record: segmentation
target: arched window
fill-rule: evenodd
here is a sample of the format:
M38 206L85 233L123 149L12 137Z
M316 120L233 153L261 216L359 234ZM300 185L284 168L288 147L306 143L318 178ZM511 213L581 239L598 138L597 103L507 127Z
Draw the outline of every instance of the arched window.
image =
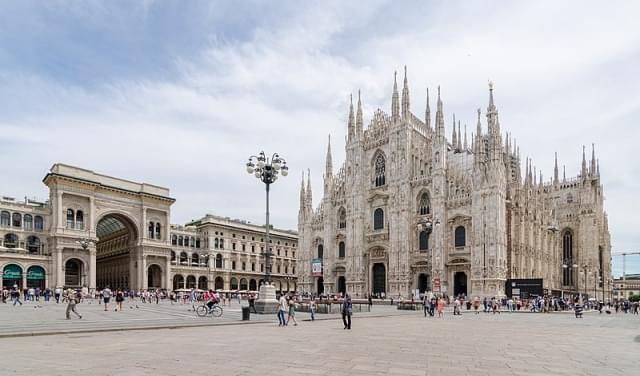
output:
M34 229L37 231L43 231L43 217L39 216L35 216L34 221Z
M27 250L31 253L39 253L41 244L39 238L35 236L29 236L27 239Z
M177 236L174 234L173 234L171 239L172 245L176 246L177 244Z
M419 233L419 250L422 251L427 251L429 248L428 243L429 237L429 233L425 230L424 230Z
M180 264L183 265L187 265L188 261L188 260L186 252L181 252L180 255Z
M24 217L24 229L27 230L32 230L33 228L33 217L29 214L25 214Z
M454 239L455 237L454 242L455 247L464 247L466 244L466 231L464 226L459 226L455 228Z
M195 245L196 248L200 248L201 246L201 240L200 238L196 238Z
M160 223L156 223L155 226L155 239L160 240L161 240L161 225Z
M178 246L183 246L183 243L184 239L182 235L181 235L179 236L178 237Z
M73 209L67 209L66 220L66 224L67 228L74 228L75 213L74 213Z
M338 246L338 250L339 252L338 257L341 258L345 258L346 251L346 247L344 242L340 242Z
M76 228L82 230L84 229L84 218L83 211L81 210L77 210L76 215Z
M418 210L420 215L423 215L430 214L429 198L427 193L423 193L420 199L419 204Z
M563 272L563 286L573 286L573 237L571 231L567 230L563 235L563 263L564 267Z
M193 237L188 238L190 239L190 244L189 244L191 248L195 247L195 238Z
M153 239L154 237L154 231L155 225L154 227L154 222L149 222L148 229L148 238Z
M13 227L22 227L22 215L19 213L13 213L12 218L12 222Z
M224 239L220 239L219 241L219 245L220 249L224 249Z
M345 229L346 227L346 212L345 208L340 208L338 214L338 228L341 229Z
M321 244L319 244L317 249L318 253L317 257L321 259L323 258L323 245Z
M375 186L377 187L385 185L385 164L386 164L384 155L381 153L376 157L374 169L375 167Z
M4 236L4 239L3 246L7 248L16 248L18 245L18 238L15 234L9 233Z
M197 253L193 253L191 257L192 261L191 262L192 266L199 266L200 261L199 256Z
M171 261L175 261L176 259L176 255L174 251L171 251Z
M223 259L221 254L217 254L216 256L215 267L218 268L223 268Z
M0 225L5 226L10 226L10 213L7 211L2 211L0 215Z
M374 230L384 229L384 214L383 209L379 208L376 208L374 212Z

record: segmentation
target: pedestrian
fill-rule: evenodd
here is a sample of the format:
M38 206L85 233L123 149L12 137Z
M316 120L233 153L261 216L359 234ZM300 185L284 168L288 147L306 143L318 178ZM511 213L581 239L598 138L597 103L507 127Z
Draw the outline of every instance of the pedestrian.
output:
M480 298L477 296L476 296L473 303L475 312L477 314L479 314Z
M293 320L294 324L294 326L297 326L298 325L296 320L295 317L295 303L292 298L289 298L288 305L289 310L288 308L287 326L290 320Z
M285 314L288 310L287 302L285 296L281 294L279 301L279 305L277 314L279 321L279 326L285 326L288 324L285 320Z
M438 317L443 317L443 312L445 304L444 299L441 297L439 297L437 303Z
M315 299L316 298L312 297L309 304L310 315L311 321L315 321L316 305Z
M109 304L112 293L112 292L109 288L109 286L107 286L102 290L102 294L104 305L104 311L107 311L108 309L108 304Z
M76 306L78 302L79 304L80 299L78 295L80 294L78 293L71 288L67 290L67 302L68 300L66 311L66 319L69 320L71 319L70 314L72 312L80 319L82 319L82 317L76 310Z
M371 311L372 305L372 297L370 293L368 296L368 299L369 311Z
M346 293L344 298L343 300L342 313L342 317L345 331L346 329L351 330L351 326L352 320L351 318L352 314L352 302L350 294Z
M425 319L427 317L427 313L429 309L429 306L430 302L428 298L428 295L425 293L423 297L423 310Z
M248 299L250 311L252 307L254 312L254 313L258 313L257 312L255 305L255 296L254 294L250 294Z
M117 312L118 310L122 311L122 306L124 299L124 292L120 289L118 289L116 293L115 299L116 301L116 306L115 311Z
M21 307L23 303L20 300L20 292L15 286L14 288L11 292L11 297L13 301L13 306L14 306L18 303L19 303Z

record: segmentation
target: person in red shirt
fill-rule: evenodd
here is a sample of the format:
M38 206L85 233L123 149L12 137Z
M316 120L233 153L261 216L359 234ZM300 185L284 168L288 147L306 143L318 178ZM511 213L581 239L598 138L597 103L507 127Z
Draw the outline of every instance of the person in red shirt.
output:
M208 290L210 291L205 292L204 297L205 301L207 301L206 306L207 304L208 309L211 310L214 304L218 303L218 300L214 291L212 290Z

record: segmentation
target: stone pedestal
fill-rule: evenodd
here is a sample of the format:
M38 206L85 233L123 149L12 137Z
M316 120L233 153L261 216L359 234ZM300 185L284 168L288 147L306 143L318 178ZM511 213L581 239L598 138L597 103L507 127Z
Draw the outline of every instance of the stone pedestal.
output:
M263 284L260 288L259 293L259 297L255 302L255 306L257 313L262 314L273 314L277 313L279 303L276 297L276 290L274 286L270 284Z

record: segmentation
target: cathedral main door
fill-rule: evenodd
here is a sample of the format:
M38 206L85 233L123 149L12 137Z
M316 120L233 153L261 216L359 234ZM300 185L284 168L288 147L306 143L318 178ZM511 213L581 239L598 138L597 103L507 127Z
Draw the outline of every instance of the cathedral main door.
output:
M456 272L454 276L454 296L465 295L467 295L467 276L465 272Z

